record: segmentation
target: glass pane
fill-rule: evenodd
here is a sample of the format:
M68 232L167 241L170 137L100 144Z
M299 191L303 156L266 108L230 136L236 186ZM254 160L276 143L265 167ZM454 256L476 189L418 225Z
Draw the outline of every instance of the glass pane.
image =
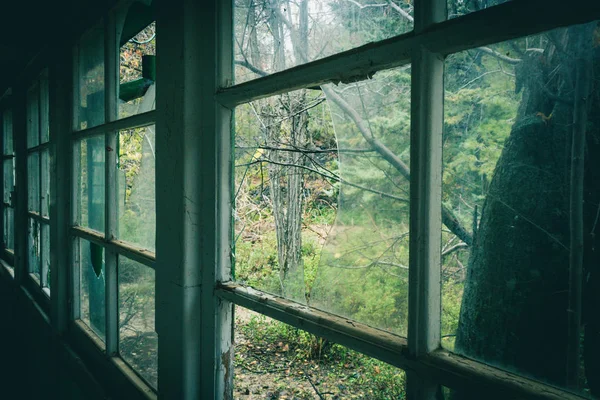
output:
M41 262L45 267L46 272L46 276L42 280L45 284L46 287L50 288L50 275L51 271L50 266L50 254L49 250L50 244L50 228L48 224L42 223L44 224L40 224L41 228L41 246L42 250L41 258Z
M471 0L467 1L463 0L448 0L447 4L448 8L448 18L450 19L473 12L479 11L493 6L507 2L512 0Z
M84 129L99 125L103 123L105 118L104 69L104 40L103 25L101 24L85 34L78 46L77 53L78 89L75 94L75 114L76 120L75 129Z
M35 152L28 155L27 159L27 163L28 167L27 172L28 188L27 186L28 200L28 211L40 212L40 179L39 174L40 170L39 159L39 153Z
M153 386L157 388L157 335L155 331L155 274L154 270L144 265L119 255L119 294L120 336L120 354L125 361L148 382Z
M122 32L120 54L119 118L121 118L155 109L155 88L156 76L155 71L156 49L156 24L152 22L141 30L135 26L139 25L139 19L130 18L134 14L140 14L139 9L146 9L139 3L135 3L130 9Z
M254 102L236 109L235 204L235 279L266 291L380 328L404 335L407 329L408 296L409 186L410 69L405 67L380 73L372 80L338 87L326 86L322 90L303 90Z
M11 194L14 189L14 158L3 161L3 170L4 176L3 185L3 197L4 203L9 204L11 203Z
M39 145L40 131L39 95L39 87L36 83L32 88L28 90L27 97L27 147L31 148Z
M13 143L12 114L12 110L5 110L3 114L3 154L9 155L13 154Z
M235 78L237 83L249 80L363 45L367 43L388 38L413 30L413 6L411 1L379 2L364 5L357 1L319 0L302 0L295 2L277 0L265 2L250 0L235 0L235 28Z
M329 341L236 305L235 315L234 399L319 399L316 389L323 399L406 399L404 371L383 362Z
M155 126L125 130L119 133L119 169L118 173L119 185L119 229L118 238L154 251L155 247L156 227L155 192Z
M41 193L40 197L41 205L41 212L43 216L48 216L49 211L50 191L50 175L49 154L48 150L43 150L41 153Z
M40 275L40 260L41 256L40 249L41 251L40 242L40 226L36 221L32 219L28 219L28 272L35 274L39 279Z
M40 110L41 116L40 121L41 125L40 130L40 143L45 143L49 141L49 89L47 73L46 72L41 75L40 80Z
M83 239L75 239L76 249L75 263L79 262L80 276L80 319L84 321L103 341L105 337L105 267L104 250L102 246L95 244Z
M104 232L105 212L105 142L103 136L96 136L80 140L75 144L74 171L78 197L76 207L76 223L81 226L91 228L101 232Z
M6 249L14 250L14 210L10 207L4 207L4 217L3 238L4 244Z
M554 385L576 389L600 396L600 385L596 343L600 343L600 314L596 313L600 300L600 274L595 253L600 236L596 235L600 197L600 156L597 138L600 125L600 110L600 91L593 78L582 71L599 71L600 52L593 50L597 37L597 23L558 30L493 46L486 50L475 49L448 56L445 67L445 115L443 185L444 217L454 215L456 223L446 224L442 233L443 345L466 356L530 376ZM582 249L572 255L570 248ZM578 277L570 279L570 270ZM581 147L572 145L581 141Z

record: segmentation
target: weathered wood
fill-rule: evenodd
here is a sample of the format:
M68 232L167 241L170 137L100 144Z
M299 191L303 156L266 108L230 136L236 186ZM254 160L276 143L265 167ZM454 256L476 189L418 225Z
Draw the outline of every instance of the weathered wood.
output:
M133 115L132 116L112 121L105 124L82 130L73 132L73 136L79 139L97 135L101 135L109 131L116 131L152 125L155 123L156 115L156 111L152 110L144 113Z
M99 245L108 249L113 252L120 254L144 265L150 268L155 269L156 256L154 252L117 239L107 240L103 234L88 228L77 226L71 228L71 235L78 237Z
M410 367L411 363L406 356L407 350L407 343L406 339L382 330L376 329L355 321L309 307L278 296L268 294L238 283L227 282L219 284L216 290L216 295L226 300L283 322L295 327L344 345L402 368Z
M478 362L442 349L415 358L409 354L406 339L333 314L311 308L280 297L264 293L244 285L231 282L223 282L216 288L215 295L238 305L260 313L295 327L315 334L403 369L417 373L419 376L454 389L467 389L481 393L481 398L490 398L490 393L503 399L584 400L585 397L488 365Z

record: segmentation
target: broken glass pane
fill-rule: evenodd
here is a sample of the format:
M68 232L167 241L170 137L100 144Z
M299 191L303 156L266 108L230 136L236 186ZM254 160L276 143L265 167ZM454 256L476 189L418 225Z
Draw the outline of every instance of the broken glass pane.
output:
M235 278L256 288L402 335L406 335L408 305L409 191L410 67L406 66L377 74L374 79L341 86L328 85L319 90L306 89L253 102L236 108L235 125Z
M104 250L102 246L95 244L83 239L77 238L75 242L76 249L75 254L75 263L79 263L80 279L80 319L84 321L102 340L105 340L105 267Z

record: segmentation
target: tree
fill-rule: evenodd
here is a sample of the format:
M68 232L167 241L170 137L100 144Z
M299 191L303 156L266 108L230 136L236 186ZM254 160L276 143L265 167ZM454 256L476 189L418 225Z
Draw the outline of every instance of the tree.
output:
M468 356L521 372L554 384L576 388L584 381L580 364L580 330L583 322L587 323L583 345L583 358L587 382L593 394L598 395L598 372L597 351L599 321L589 310L581 312L581 285L585 284L586 308L598 304L598 256L595 250L598 244L595 235L598 205L600 199L598 167L598 97L592 77L599 71L598 52L593 46L596 28L595 23L549 33L540 37L541 48L522 54L522 60L516 69L516 89L524 91L519 112L492 178L471 252L455 349ZM459 393L455 398L463 399L480 398L476 393Z

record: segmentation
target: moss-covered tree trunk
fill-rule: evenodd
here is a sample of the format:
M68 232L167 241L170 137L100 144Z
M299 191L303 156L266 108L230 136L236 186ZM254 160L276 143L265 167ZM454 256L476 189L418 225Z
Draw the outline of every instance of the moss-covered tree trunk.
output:
M577 82L583 79L577 72L583 57L592 57L592 78L585 83L592 94L585 99L587 118L583 192L584 250L583 270L585 339L582 343L583 359L587 384L596 396L600 395L600 316L597 311L600 304L600 244L596 233L600 200L600 104L598 82L600 75L600 48L594 45L596 26L592 24L585 27L577 27L552 35L543 52L527 52L516 72L517 90L523 90L523 98L516 121L498 162L482 212L479 228L473 242L456 341L456 352L560 386L567 386L567 370L569 330L569 280L571 237L570 208L572 140ZM481 399L482 393L461 392L453 394L453 399ZM586 384L582 371L580 384Z

